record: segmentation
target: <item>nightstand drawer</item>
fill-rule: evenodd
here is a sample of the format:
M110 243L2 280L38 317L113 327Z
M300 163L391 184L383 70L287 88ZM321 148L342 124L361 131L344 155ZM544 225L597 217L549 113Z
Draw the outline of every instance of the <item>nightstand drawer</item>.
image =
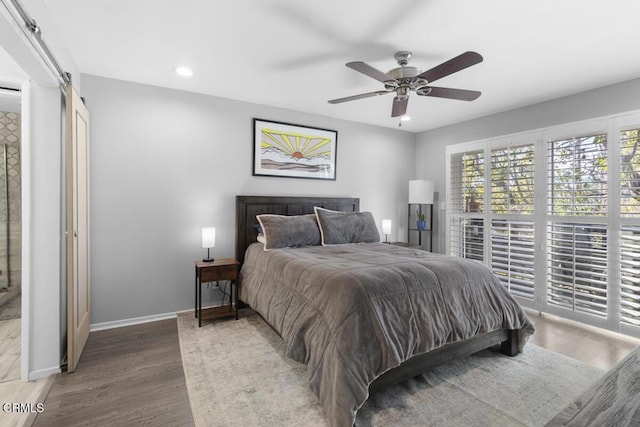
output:
M233 264L231 265L223 265L208 267L201 268L200 273L200 282L210 282L224 280L237 280L237 265Z

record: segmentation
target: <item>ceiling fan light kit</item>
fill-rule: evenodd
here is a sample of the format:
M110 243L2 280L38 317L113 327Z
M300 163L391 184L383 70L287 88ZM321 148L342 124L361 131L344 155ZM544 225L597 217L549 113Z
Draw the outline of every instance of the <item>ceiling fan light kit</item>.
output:
M331 100L327 102L335 104L391 93L396 93L392 105L392 117L402 117L406 112L410 93L414 92L420 96L428 96L469 101L476 100L482 92L476 91L429 86L432 82L464 69L482 62L482 56L476 52L468 51L424 72L419 68L407 65L413 55L408 51L400 51L395 54L395 58L399 66L385 73L363 62L358 61L346 63L346 66L377 80L384 84L385 89Z

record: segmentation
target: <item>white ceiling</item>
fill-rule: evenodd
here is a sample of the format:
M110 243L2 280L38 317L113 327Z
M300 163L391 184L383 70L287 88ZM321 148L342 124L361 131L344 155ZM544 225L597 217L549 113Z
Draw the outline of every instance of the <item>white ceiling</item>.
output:
M312 1L275 0L191 0L187 1L147 0L38 0L46 5L80 72L287 108L331 117L396 128L399 120L390 118L392 94L330 106L326 100L382 89L382 84L343 65L347 62L361 60L385 72L397 66L392 56L399 50L410 50L415 54L411 64L426 70L465 51L474 49L484 57L484 62L438 81L436 85L482 91L482 96L474 102L411 96L407 113L413 118L401 128L417 132L640 77L640 39L637 26L640 4L637 0L483 0L334 0ZM181 64L193 68L194 76L188 79L176 76L172 69Z

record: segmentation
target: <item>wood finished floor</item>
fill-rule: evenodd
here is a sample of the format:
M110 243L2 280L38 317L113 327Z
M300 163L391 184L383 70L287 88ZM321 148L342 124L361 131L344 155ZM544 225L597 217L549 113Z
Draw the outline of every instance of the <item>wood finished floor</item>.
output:
M550 350L584 362L592 366L608 370L621 360L636 347L640 346L640 339L614 333L563 319L555 316L527 311L529 317L534 324L536 329L535 333L528 342Z
M158 322L92 333L75 374L58 374L45 401L45 412L36 417L35 426L117 426L140 425L167 426L192 426L193 422L187 394L178 341L176 320L166 320ZM640 344L640 340L584 326L547 315L529 314L536 327L536 334L530 339L531 343L582 361L605 370L609 369Z
M194 426L190 407L180 353L176 319L170 319L151 323L91 333L88 341L75 372L58 374L46 398L44 412L37 415L34 425L46 427L57 426L129 426L134 425L157 426Z
M21 380L20 366L21 362L21 318L0 321L0 389L1 403L14 402L36 403L42 402L45 394L52 382L50 378L27 382ZM36 414L15 412L7 413L3 411L0 414L0 427L8 426L13 427L32 424Z

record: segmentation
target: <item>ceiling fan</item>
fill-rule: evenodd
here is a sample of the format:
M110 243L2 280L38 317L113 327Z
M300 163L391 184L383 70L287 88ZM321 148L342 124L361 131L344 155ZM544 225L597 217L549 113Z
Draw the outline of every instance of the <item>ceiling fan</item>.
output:
M396 96L393 101L391 117L403 116L406 112L409 96L412 91L419 95L470 101L477 99L482 92L467 90L429 86L432 82L479 63L483 61L483 57L476 52L468 51L424 72L419 68L408 65L413 53L406 51L400 51L395 54L395 58L399 66L385 73L361 61L349 62L346 66L384 83L385 89L337 99L329 100L329 104L336 104L395 92Z

